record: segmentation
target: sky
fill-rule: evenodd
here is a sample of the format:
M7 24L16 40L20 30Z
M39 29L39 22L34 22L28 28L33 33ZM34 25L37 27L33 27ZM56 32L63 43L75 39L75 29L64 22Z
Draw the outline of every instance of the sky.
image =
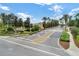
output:
M41 22L42 17L50 17L52 19L53 18L54 19L58 19L62 17L64 13L65 14L74 15L74 14L79 12L79 3L53 3L49 4L41 3L0 3L0 13L4 12L7 13L13 13L19 17L23 18L24 21L26 18L26 17L30 17L31 18L31 22L34 23Z

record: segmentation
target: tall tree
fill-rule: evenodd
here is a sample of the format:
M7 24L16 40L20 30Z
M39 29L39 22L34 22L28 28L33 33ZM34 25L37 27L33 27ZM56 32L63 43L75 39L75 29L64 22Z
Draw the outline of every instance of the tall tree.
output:
M6 14L5 13L1 13L1 18L4 25L6 25Z
M8 14L7 17L7 24L12 25L15 15L11 13L12 14Z
M22 18L19 18L18 21L18 26L21 27L23 26L23 23Z
M77 13L75 17L76 17L76 26L79 27L79 13Z
M18 26L18 17L16 16L14 16L13 24L12 25L16 27Z
M30 28L30 18L28 16L24 23L24 25L26 28Z
M68 15L66 13L64 16L65 24L67 24L68 20Z
M42 18L43 22L43 26L45 30L46 27L46 21L48 18L47 17L44 17Z

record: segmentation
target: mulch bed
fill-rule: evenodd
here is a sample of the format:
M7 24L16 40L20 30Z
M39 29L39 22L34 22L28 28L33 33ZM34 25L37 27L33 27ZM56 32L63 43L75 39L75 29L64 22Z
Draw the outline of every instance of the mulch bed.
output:
M70 44L69 42L65 42L60 40L59 42L61 46L65 49L68 49Z

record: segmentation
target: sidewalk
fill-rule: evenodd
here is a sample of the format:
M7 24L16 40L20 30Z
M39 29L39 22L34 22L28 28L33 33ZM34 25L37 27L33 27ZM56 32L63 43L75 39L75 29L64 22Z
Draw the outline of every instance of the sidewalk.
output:
M73 37L70 30L69 31L69 26L68 28L68 32L70 36L70 45L69 49L68 49L65 51L71 55L75 56L79 56L79 48L77 48L74 42Z

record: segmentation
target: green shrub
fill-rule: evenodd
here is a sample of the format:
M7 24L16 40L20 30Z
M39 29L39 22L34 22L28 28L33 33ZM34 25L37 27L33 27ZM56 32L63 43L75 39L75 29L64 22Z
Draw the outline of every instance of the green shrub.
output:
M13 28L12 27L8 27L7 29L7 33L14 33L15 32Z
M23 34L25 32L23 31L19 31L18 30L19 34Z
M70 20L68 24L68 26L74 26L75 25L75 21L74 20Z
M71 27L71 32L74 38L76 38L77 35L79 35L79 28L75 27L73 27L72 29Z
M32 31L39 31L40 28L39 25L34 25L31 30Z
M30 31L30 28L28 28L24 31Z
M0 31L0 34L6 34L8 32L4 29Z
M69 42L69 34L65 32L63 32L60 38L61 41Z
M79 35L77 35L76 38L77 41L79 41Z

